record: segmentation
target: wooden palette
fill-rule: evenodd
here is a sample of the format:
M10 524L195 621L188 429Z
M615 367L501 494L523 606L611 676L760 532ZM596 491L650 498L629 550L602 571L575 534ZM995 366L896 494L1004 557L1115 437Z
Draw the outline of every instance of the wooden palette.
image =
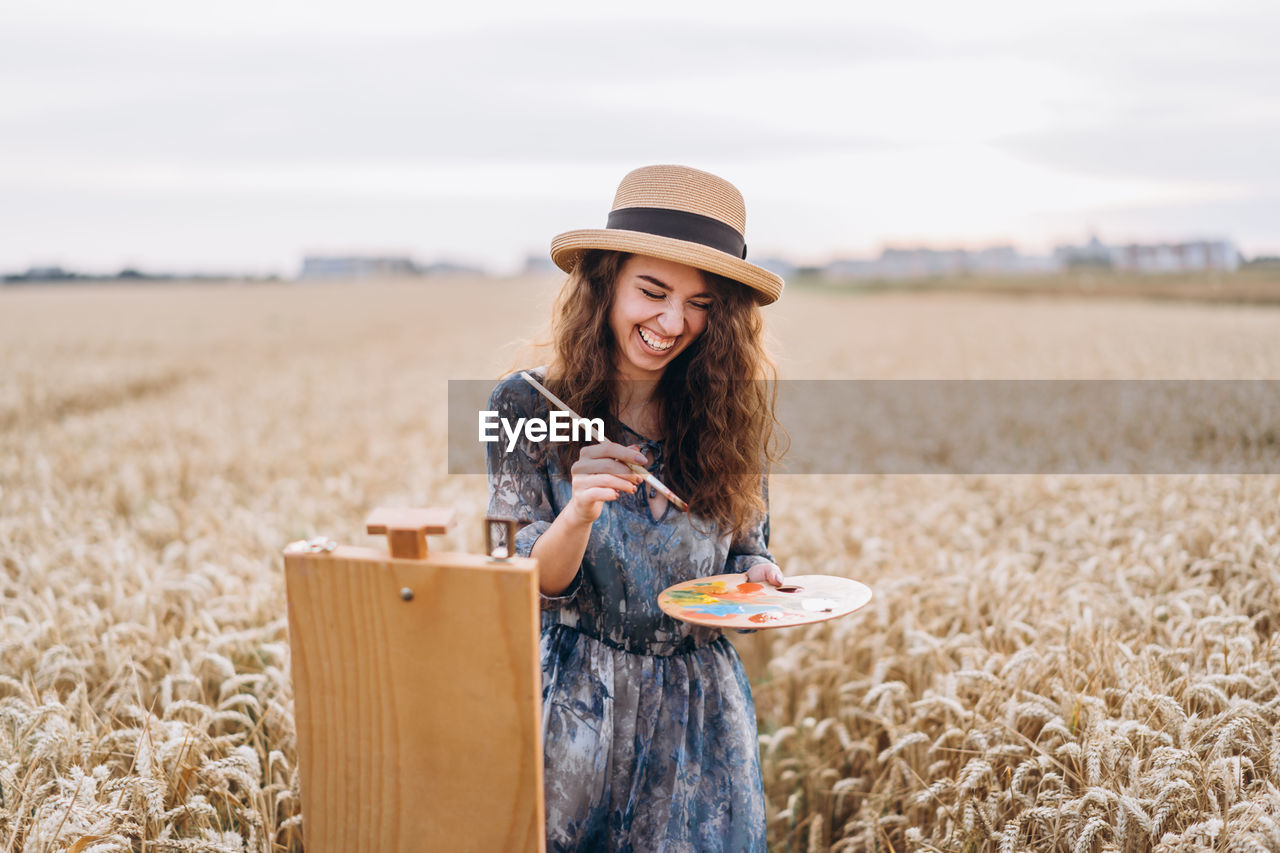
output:
M821 622L854 612L871 601L872 591L865 584L845 578L825 575L805 575L788 577L782 587L748 582L745 574L733 573L694 579L671 586L658 595L658 603L663 612L674 618L694 624L716 627L759 629L785 627Z

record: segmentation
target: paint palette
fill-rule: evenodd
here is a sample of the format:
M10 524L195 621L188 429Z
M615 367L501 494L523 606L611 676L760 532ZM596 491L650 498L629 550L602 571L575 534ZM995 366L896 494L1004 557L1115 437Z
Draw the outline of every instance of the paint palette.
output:
M757 629L795 626L823 621L852 613L870 601L873 592L865 584L845 578L825 575L807 575L788 577L782 587L748 582L745 575L736 573L699 578L668 587L657 597L661 610L676 619L695 624L716 627Z

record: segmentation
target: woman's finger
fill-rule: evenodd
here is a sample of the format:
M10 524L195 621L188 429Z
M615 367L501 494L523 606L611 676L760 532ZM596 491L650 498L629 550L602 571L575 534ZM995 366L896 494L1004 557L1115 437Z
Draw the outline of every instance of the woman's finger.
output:
M780 568L774 564L762 563L754 566L749 569L747 573L748 580L757 583L768 583L775 586L781 586L784 582L784 576Z
M580 457L571 467L571 474L575 476L594 473L609 473L637 483L643 479L643 475L637 473L625 463L632 461L630 457L619 460L616 456L604 455L593 455L589 456L584 452Z
M610 458L597 458L593 459L580 460L571 467L572 476L578 476L590 474L609 474L638 483L643 478L621 462Z
M625 446L606 441L584 447L579 455L580 459L585 458L592 459L609 458L616 459L624 463L647 464L647 459L636 446Z
M607 502L616 500L619 496L619 490L611 488L599 487L592 487L584 490L581 494L581 500L588 503Z
M619 491L613 488L601 487L593 487L581 489L575 488L574 495L568 506L569 509L576 507L579 518L588 523L593 523L602 513L604 503L614 501L619 497Z
M637 484L629 479L605 473L599 474L588 474L574 477L572 484L575 492L595 488L607 488L634 493L638 490Z

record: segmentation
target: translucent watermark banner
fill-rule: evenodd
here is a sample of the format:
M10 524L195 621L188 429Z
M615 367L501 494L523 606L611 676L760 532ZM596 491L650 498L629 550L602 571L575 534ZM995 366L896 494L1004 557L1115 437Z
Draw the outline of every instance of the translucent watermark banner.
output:
M784 380L777 383L776 411L786 450L772 474L1280 474L1280 380ZM552 442L541 426L495 421L490 401L494 381L454 380L449 381L449 473L484 474L486 451L511 452ZM550 420L548 405L532 391L530 420ZM487 413L491 411L488 440L482 434Z

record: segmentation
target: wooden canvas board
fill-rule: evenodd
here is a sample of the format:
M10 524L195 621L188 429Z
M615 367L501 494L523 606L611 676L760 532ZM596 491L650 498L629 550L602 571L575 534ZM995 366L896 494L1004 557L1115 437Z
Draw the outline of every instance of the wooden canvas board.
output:
M350 853L354 851L544 851L539 624L535 561L522 559L499 562L477 555L440 553L423 560L393 559L376 549L340 547L329 553L286 553L285 560L305 841L308 853Z
M717 627L758 629L788 627L824 621L851 613L866 605L873 597L870 588L858 581L830 575L805 575L788 577L782 587L748 582L745 574L734 573L699 578L667 587L658 597L659 607L671 617L695 624Z

